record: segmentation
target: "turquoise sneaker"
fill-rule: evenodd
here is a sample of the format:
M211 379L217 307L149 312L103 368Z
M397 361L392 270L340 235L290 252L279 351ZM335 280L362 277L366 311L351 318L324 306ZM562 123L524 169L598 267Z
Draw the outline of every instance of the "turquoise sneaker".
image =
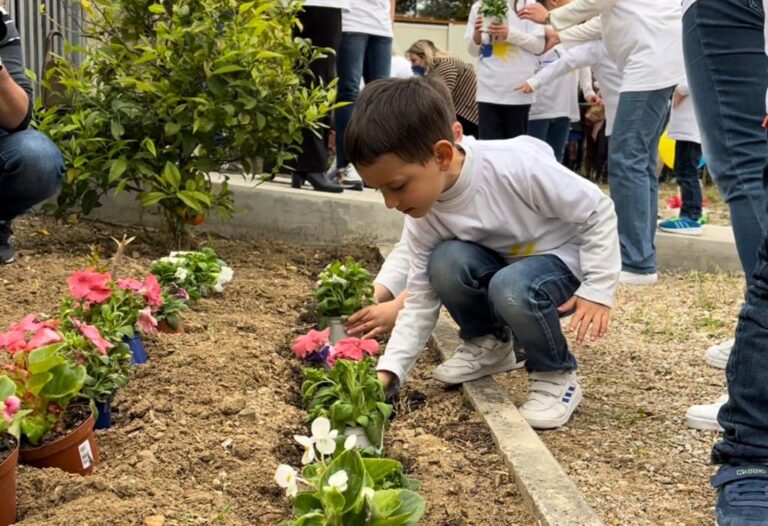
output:
M703 231L702 223L701 225L700 222L684 216L679 217L681 218L663 221L658 225L659 229L664 232L676 234L695 235L701 235Z

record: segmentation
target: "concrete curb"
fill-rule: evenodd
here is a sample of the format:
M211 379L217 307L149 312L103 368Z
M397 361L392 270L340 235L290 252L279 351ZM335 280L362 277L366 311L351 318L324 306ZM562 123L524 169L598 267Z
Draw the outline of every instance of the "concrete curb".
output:
M603 526L602 522L595 511L586 501L581 493L536 433L522 417L503 389L490 377L463 384L464 394L487 423L497 446L504 456L508 465L513 472L518 486L532 515L540 526ZM442 313L432 337L444 359L449 358L460 341L448 319Z

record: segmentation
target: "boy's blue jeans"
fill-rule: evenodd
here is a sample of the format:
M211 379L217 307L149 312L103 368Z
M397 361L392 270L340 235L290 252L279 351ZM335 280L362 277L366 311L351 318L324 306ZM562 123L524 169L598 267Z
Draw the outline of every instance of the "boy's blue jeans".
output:
M55 194L61 185L65 173L64 160L60 151L48 137L35 130L25 130L10 134L0 131L0 221L8 221Z
M569 350L567 342L562 332L557 308L571 298L580 285L579 281L563 262L554 255L530 256L510 264L497 253L474 243L449 239L437 246L430 257L428 269L430 281L440 299L460 328L459 335L464 340L491 334L500 335L509 327L514 337L516 345L523 348L526 354L526 367L528 371L571 371L577 368L576 360Z
M762 173L768 159L768 142L761 124L766 112L765 93L768 82L768 58L765 53L763 29L764 17L761 1L756 0L697 0L686 12L683 18L683 47L689 85L701 133L703 150L711 174L729 208L737 249L748 282L754 270L763 234L768 226L768 212L766 206L766 193L762 184Z
M337 155L337 168L344 168L349 162L346 156L344 144L345 131L353 112L355 102L359 94L361 79L367 84L376 80L389 77L391 72L392 50L393 38L352 32L343 32L337 63L338 73L337 102L349 102L353 103L335 110L336 149Z
M621 92L614 127L611 137L608 158L608 167L610 194L614 202L617 216L623 270L639 274L651 274L656 272L656 255L654 241L657 226L658 200L658 180L656 174L656 164L659 140L668 110L668 104L674 88L670 87L652 91Z
M565 148L570 130L570 117L559 117L550 119L539 119L529 120L528 125L528 135L539 139L546 142L553 148L555 157L561 163L564 156Z

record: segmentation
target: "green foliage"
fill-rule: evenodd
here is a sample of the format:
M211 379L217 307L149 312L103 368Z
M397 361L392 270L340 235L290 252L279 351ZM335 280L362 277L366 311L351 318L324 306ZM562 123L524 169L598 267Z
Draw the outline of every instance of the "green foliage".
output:
M330 264L320 273L315 294L317 302L317 312L320 317L347 317L373 302L374 288L372 278L361 262L357 262L351 258L347 258L346 262L335 261Z
M370 442L380 450L383 443L383 433L394 408L386 402L386 398L382 384L376 377L374 363L369 358L359 361L337 360L331 369L305 368L304 373L305 380L302 385L302 400L307 406L308 418L310 422L321 416L328 418L331 422L331 426L342 434L347 426L359 426L363 427Z
M133 191L144 207L159 205L178 241L187 223L197 224L195 217L212 211L226 219L232 216L235 206L226 181L216 192L209 175L226 163L241 162L246 174L255 174L257 157L277 169L299 152L302 128L317 128L321 119L334 109L335 85L307 88L301 83L311 61L328 51L313 48L307 40L293 37L300 2L275 0L80 0L88 22L84 30L86 46L66 49L83 58L78 67L61 56L40 81L46 87L56 78L66 89L66 107L43 108L38 100L39 129L50 136L62 149L68 168L65 183L54 210L60 216L77 210L88 215L108 192Z
M193 302L214 292L222 292L224 285L232 278L232 270L226 263L218 258L215 251L208 246L199 251L193 251L173 252L168 256L152 262L151 271L157 278L164 290L169 288L183 289Z
M482 0L478 13L485 18L494 18L498 20L503 20L507 18L509 5L507 0Z

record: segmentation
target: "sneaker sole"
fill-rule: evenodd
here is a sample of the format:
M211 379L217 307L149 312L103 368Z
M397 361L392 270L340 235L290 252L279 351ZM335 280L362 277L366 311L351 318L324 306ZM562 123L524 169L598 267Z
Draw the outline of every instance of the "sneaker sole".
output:
M692 416L686 415L686 424L689 428L704 431L718 431L722 433L723 429L716 420L715 422L710 420Z
M705 356L705 361L709 366L720 369L726 369L727 364L727 360L723 361L722 359L717 358L713 358L709 356Z
M699 236L703 234L703 231L700 229L672 229L659 226L659 230L663 232L668 233L686 235Z
M499 364L491 369L480 370L464 376L458 377L453 376L453 377L441 375L438 371L433 373L432 378L441 382L451 385L456 385L475 380L488 376L501 373L521 369L525 364L525 360L520 361L516 361L514 365L510 366L505 364Z
M546 420L538 421L534 419L527 419L521 412L521 415L532 428L539 430L547 430L560 428L568 422L579 405L582 399L582 394L579 389L578 395L573 398L573 402L571 404L571 410L559 419L554 421L550 420Z

